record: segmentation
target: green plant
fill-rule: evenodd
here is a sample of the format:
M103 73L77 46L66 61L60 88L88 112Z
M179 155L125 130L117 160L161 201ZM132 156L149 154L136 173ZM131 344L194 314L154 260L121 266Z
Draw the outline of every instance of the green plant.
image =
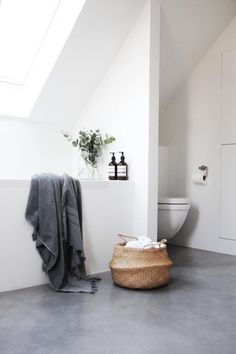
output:
M99 129L96 130L83 130L79 131L79 134L77 138L73 138L71 134L67 132L62 132L63 135L68 141L72 143L73 147L77 148L81 151L81 155L85 161L86 164L90 165L95 168L97 167L97 159L101 154L102 150L106 145L110 144L115 141L114 137L107 134L103 137Z

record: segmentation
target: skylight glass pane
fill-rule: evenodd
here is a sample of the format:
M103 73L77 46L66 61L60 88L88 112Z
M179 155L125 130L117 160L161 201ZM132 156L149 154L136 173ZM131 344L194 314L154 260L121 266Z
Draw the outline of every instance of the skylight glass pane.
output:
M59 5L61 1L59 0L2 0L0 4L0 82L4 82L14 84L23 84L45 37Z

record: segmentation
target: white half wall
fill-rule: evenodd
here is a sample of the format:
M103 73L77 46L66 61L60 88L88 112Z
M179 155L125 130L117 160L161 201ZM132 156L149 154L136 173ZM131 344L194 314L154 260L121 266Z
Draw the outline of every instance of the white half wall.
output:
M42 271L42 262L40 257L35 248L35 243L32 239L32 228L25 220L24 215L27 202L30 184L30 180L0 180L0 280L0 292L43 284L48 282L47 278ZM124 233L129 234L132 229L132 211L131 204L133 189L132 183L102 181L81 181L83 204L83 214L84 244L86 257L87 271L90 274L108 270L108 264L112 256L114 246L117 241L117 230ZM129 199L125 199L128 194Z
M168 192L169 196L190 197L191 208L186 223L177 236L173 239L173 243L181 245L236 255L236 242L220 238L220 201L221 178L220 174L221 168L221 88L222 52L235 48L236 28L236 18L234 18L185 83L179 90L160 122L160 144L169 146L169 181ZM209 166L209 177L206 185L196 185L191 182L191 174L202 164Z
M116 137L116 142L107 148L103 164L107 166L110 161L109 151L115 151L118 163L119 157L118 151L124 151L129 168L129 177L134 183L133 212L133 234L137 235L148 234L155 240L157 236L157 164L158 116L158 103L159 67L158 63L159 53L159 2L155 2L155 7L152 1L147 1L137 20L114 59L112 63L81 113L75 125L75 132L81 129L99 129ZM103 177L107 179L107 167L103 171ZM128 195L123 202L126 203ZM149 79L151 75L153 80Z

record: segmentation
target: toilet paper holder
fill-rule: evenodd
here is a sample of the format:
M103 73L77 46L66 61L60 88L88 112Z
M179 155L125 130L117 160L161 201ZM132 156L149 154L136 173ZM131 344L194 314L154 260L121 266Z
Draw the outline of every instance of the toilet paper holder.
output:
M199 170L203 172L204 172L204 177L203 175L204 182L206 180L208 171L208 167L204 165L202 165L198 167Z

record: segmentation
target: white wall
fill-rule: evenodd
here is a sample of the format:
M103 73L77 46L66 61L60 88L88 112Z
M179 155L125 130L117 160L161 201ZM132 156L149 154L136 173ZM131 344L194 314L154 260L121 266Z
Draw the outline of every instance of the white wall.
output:
M229 50L235 47L236 33L236 18L234 18L185 83L179 90L166 112L161 118L160 129L160 143L169 146L169 196L188 196L192 205L186 223L180 232L172 241L177 244L236 255L236 241L220 239L220 188L221 180L220 175L221 125L221 55L223 51ZM209 176L207 186L195 185L191 182L191 174L202 164L209 166Z
M159 156L158 157L158 197L167 197L168 193L168 147L166 146L159 146L158 149Z
M0 292L47 283L47 279L45 275L42 271L42 264L41 259L35 248L35 244L32 240L32 228L25 220L24 215L29 191L30 181L24 180L0 180L0 277ZM133 187L131 182L125 183L119 183L84 181L82 185L84 233L86 261L88 274L94 273L108 270L108 263L112 256L114 245L117 241L117 232L129 234L132 228L131 205L132 194ZM126 197L128 194L130 198L127 201Z
M151 20L151 3L148 0L136 22L100 83L94 92L81 114L76 124L75 131L82 128L91 129L99 128L104 132L114 135L118 141L109 147L105 158L105 166L108 165L110 158L108 155L108 151L124 151L129 168L129 178L134 181L135 186L135 190L133 202L134 216L134 224L133 233L137 235L148 233L148 218L149 186L150 182L149 177L149 153L150 135L157 136L157 127L158 115L154 109L150 112L151 103L150 102L150 46ZM157 186L157 173L155 169L157 164L156 157L154 157L152 163L152 176ZM155 224L151 236L156 239L156 211L155 214ZM155 89L157 110L158 112L158 91ZM151 113L152 119L155 111L155 122L150 123ZM156 36L151 39L158 42L158 28ZM158 75L155 71L156 85L158 85ZM151 55L156 56L158 51L156 48L155 53L151 53ZM104 173L104 178L106 178L107 173L105 168ZM157 17L159 9L155 9ZM157 151L155 143L153 149ZM154 196L158 194L153 190ZM155 25L158 27L159 22Z
M2 118L0 121L0 179L21 179L30 178L34 173L48 172L61 173L66 172L70 174L72 171L72 149L63 137L58 126L45 124L21 121L14 120L10 120Z
M207 51L211 47L230 21L235 16L236 10L236 2L233 0L161 0L161 38L160 67L160 83L161 87L160 96L160 106L162 113L179 87L189 76Z

